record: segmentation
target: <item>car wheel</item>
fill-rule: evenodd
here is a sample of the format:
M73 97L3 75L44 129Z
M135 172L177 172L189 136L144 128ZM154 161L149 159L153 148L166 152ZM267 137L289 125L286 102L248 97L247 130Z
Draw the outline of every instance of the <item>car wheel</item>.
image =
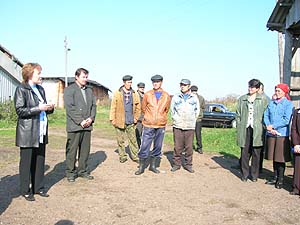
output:
M231 127L234 128L236 128L236 120L233 120L231 123Z

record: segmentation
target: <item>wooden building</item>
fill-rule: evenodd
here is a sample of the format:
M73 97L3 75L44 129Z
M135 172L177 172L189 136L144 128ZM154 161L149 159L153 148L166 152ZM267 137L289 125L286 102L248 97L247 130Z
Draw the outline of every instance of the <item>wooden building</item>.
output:
M291 91L290 92L291 99L296 107L299 107L300 93L300 32L300 0L278 0L272 13L267 23L268 30L277 31L284 36L284 48L283 54L278 54L284 58L280 62L280 66L282 75L280 77L280 81L289 85ZM281 49L280 43L278 48Z
M56 107L61 108L65 107L64 106L63 96L65 85L65 78L63 77L43 77L42 80L42 85L44 88L46 93L47 101L53 103ZM107 93L112 91L108 88L95 81L89 79L88 84L88 85L92 86L94 95L96 96L96 100L97 104L98 104L104 101L108 101L109 99L109 93ZM75 81L74 77L72 78L68 78L68 84L70 84L74 82Z

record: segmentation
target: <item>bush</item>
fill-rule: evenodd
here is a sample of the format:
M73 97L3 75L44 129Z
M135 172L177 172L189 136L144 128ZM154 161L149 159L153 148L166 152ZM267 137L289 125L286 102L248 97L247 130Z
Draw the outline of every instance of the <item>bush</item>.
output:
M15 110L13 101L12 100L10 101L5 101L4 103L0 103L0 118L1 122L11 123L15 123L17 120L17 115Z

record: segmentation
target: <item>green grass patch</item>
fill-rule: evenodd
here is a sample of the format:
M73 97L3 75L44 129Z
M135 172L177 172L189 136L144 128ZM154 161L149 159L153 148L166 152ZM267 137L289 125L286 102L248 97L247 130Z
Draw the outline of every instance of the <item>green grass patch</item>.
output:
M239 158L240 156L240 149L236 144L236 129L232 128L231 129L221 128L203 128L202 130L202 134L203 150L206 152L218 153L229 157L235 157ZM164 140L167 145L173 146L173 136L172 131L167 131ZM196 140L194 140L194 143L196 143Z
M233 157L240 157L240 148L236 144L236 129L212 128L203 128L202 130L203 148L205 152L210 152L224 154L222 155ZM105 138L115 139L115 131L109 120L109 116L110 106L98 106L97 109L96 121L95 122L94 127L98 137ZM15 147L15 132L16 122L12 123L8 123L7 121L0 120L0 145L4 147ZM48 116L50 129L65 129L66 125L66 114L64 109L56 109L53 114ZM55 134L49 135L49 147L56 149L58 149L65 145L65 138ZM172 129L167 131L165 135L164 143L168 146L168 150L173 150L173 138Z
M5 128L11 128L16 126L16 122L15 121L1 120L0 121L0 129Z
M7 128L3 129L4 128L0 129L0 146L3 147L15 147L15 129L13 128Z
M212 152L217 152L226 156L235 157L239 158L240 156L240 148L237 146L236 141L236 129L232 128L231 129L227 128L203 128L202 130L203 148L205 151Z

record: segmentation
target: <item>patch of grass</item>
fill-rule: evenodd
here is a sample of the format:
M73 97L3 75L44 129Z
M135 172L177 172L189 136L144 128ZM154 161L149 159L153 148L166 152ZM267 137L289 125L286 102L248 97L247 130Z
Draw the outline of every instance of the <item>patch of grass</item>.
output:
M219 128L203 128L202 131L202 136L203 148L205 152L208 152L219 153L226 156L239 158L240 154L240 149L236 144L236 129L232 128L233 129ZM173 136L172 131L168 131L165 135L165 139L164 140L166 144L174 146L173 145ZM194 140L194 143L196 143L196 140Z
M236 157L240 158L240 149L236 144L236 129L232 128L231 129L221 128L203 128L202 131L202 135L204 150L210 152L217 152L224 155L229 156Z
M0 146L3 147L15 147L15 129L13 128L7 128L3 129L4 128L0 129Z
M55 126L57 127L61 127L66 126L66 114L65 109L55 109L53 113L48 115L48 119L49 127Z
M16 122L15 121L1 120L0 121L0 129L5 128L11 128L16 126Z
M205 152L213 152L222 154L226 156L233 157L240 157L240 148L236 144L236 129L212 128L203 128L202 131L203 147ZM96 119L94 127L95 129L94 134L100 137L105 138L115 139L115 132L109 120L109 113L110 107L105 105L106 106L98 106ZM15 123L9 123L0 120L0 145L4 147L15 147ZM65 129L66 123L66 115L64 109L56 109L53 114L48 116L49 120L49 129ZM60 137L57 135L53 134L49 136L49 147L53 147L55 149L65 145L65 137ZM173 149L173 138L172 129L166 131L164 142L168 147L169 151ZM5 126L2 124L6 124ZM170 124L170 118L169 121Z

